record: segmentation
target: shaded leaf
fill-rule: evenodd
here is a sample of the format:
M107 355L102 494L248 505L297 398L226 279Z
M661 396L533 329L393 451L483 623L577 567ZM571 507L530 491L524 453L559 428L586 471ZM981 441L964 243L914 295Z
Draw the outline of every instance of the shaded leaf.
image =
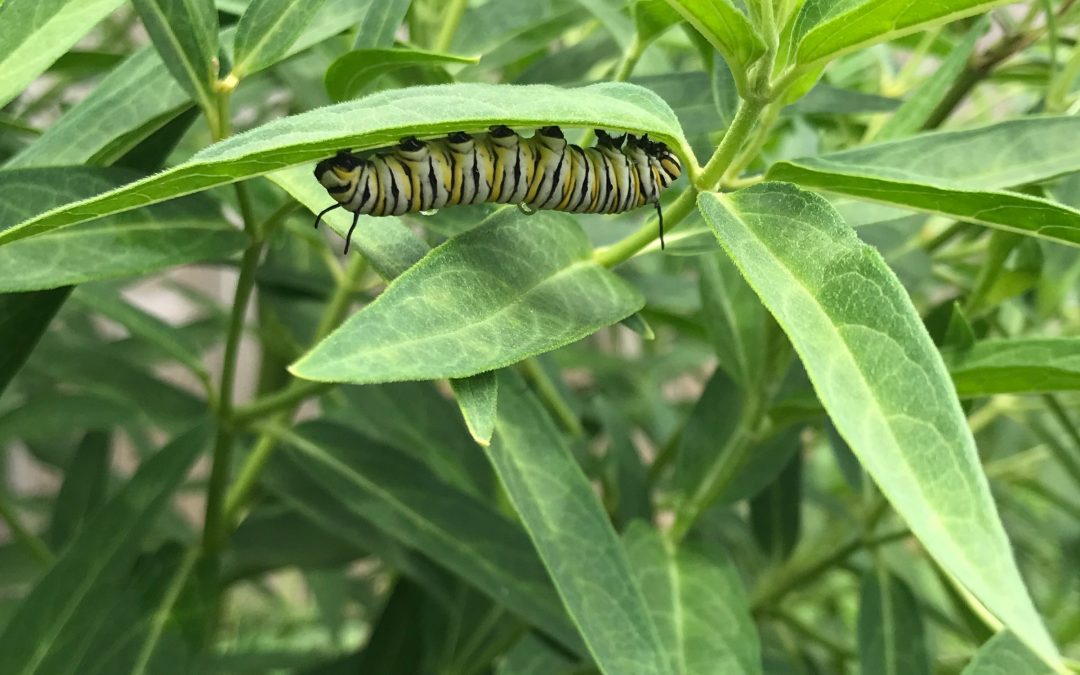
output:
M750 505L750 522L752 531L761 549L773 560L783 560L789 557L798 542L801 527L802 475L802 458L797 454L792 454L775 480L771 482L752 499Z
M631 672L645 675L671 672L667 656L641 594L634 581L628 560L595 493L548 415L518 377L505 372L500 383L500 405L495 437L487 450L491 462L553 580L563 602L601 671L607 675Z
M442 245L391 283L387 290L289 368L302 379L360 383L465 377L505 366L578 340L639 310L644 302L637 290L593 261L591 245L575 220L567 215L543 211L526 218L512 207L496 213L478 227Z
M650 43L661 35L674 25L680 22L681 18L678 12L664 0L636 0L631 8L637 32L637 39L641 44L646 45Z
M358 4L363 5L363 13L358 19L359 26L354 44L352 49L365 49L390 47L394 42L395 33L405 17L412 0L361 0Z
M670 660L671 672L681 675L695 675L700 673L749 674L762 673L759 639L742 584L732 563L720 551L704 549L693 544L685 544L676 549L654 529L639 521L632 524L624 537L624 544L638 585L642 590Z
M191 95L207 115L216 115L214 85L218 76L217 60L219 47L217 16L212 0L133 0L134 5L161 59L179 84Z
M879 568L864 573L861 585L858 630L860 672L864 675L889 675L897 672L906 675L928 675L931 671L925 642L923 625L916 598L902 580Z
M997 634L982 646L972 660L962 672L962 675L1050 675L1053 671L1048 668L1012 633L1004 631Z
M343 101L354 98L370 88L376 78L399 69L416 66L454 64L476 64L480 57L466 57L417 49L397 48L395 49L360 49L346 53L333 62L327 70L325 77L325 86L331 98L336 101Z
M721 243L790 338L824 407L861 462L933 557L1009 627L1017 632L1051 664L1060 660L1022 581L979 462L974 442L944 365L903 289L876 251L861 243L826 200L788 185L766 183L728 195L702 194L698 203Z
M282 59L299 38L322 5L323 0L309 0L305 2L296 2L292 0L253 0L247 7L239 21L233 43L233 74L240 79L248 73L261 70Z
M0 395L4 391L11 380L27 360L51 321L70 293L71 287L51 290L25 293L12 293L0 294L0 344L4 345L4 349L0 351Z
M732 71L741 73L746 71L747 67L765 53L765 45L747 18L728 0L668 0L669 4L710 42L723 57Z
M111 437L109 433L101 431L89 431L83 437L70 462L65 468L64 479L54 504L48 532L48 541L51 549L58 551L82 528L84 522L92 516L105 499L109 476L110 445Z
M1005 393L1035 393L1072 390L1080 390L1080 338L1014 338L981 340L968 349L945 348L942 353L959 395L963 397L986 396Z

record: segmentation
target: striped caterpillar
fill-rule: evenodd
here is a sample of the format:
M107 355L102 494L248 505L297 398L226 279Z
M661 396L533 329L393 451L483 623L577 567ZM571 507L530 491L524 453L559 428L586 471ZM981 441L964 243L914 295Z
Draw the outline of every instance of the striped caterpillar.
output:
M598 129L596 146L585 148L567 143L559 126L546 126L527 139L501 124L482 134L452 133L444 138L422 141L410 136L395 146L364 158L345 150L317 164L314 175L337 203L317 214L316 228L324 214L339 207L355 213L344 245L346 253L360 215L385 216L486 202L515 203L532 210L547 209L579 213L617 213L654 203L660 220L660 239L663 247L663 223L658 194L682 174L680 162L665 144L629 134L614 137Z

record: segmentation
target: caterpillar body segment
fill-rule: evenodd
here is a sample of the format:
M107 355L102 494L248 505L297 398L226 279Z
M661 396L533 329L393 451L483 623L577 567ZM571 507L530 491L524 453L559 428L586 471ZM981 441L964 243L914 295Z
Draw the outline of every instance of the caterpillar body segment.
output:
M317 164L314 176L337 202L316 217L316 228L323 214L339 207L355 213L346 242L346 253L359 215L386 216L485 202L519 204L525 210L549 209L575 213L617 213L654 203L660 216L660 238L663 246L663 230L659 193L682 174L678 158L662 143L628 134L614 137L598 129L596 146L584 148L567 143L559 126L543 127L530 137L521 137L508 127L500 125L483 134L452 133L443 138L422 141L414 137L404 138L399 144L364 158L345 150Z

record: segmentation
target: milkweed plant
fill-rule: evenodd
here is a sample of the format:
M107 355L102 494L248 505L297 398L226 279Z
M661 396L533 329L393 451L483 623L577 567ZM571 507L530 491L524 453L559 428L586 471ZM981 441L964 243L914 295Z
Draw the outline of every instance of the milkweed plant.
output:
M0 0L0 674L343 673L474 675L922 674L1015 675L1080 672L1080 1L961 0Z

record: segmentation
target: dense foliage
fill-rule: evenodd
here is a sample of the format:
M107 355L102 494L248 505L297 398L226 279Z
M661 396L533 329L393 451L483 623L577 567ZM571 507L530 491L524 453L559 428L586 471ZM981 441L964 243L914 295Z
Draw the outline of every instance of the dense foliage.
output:
M435 673L452 674L963 673L970 675L1076 672L1080 650L1080 450L1080 4L1069 0L741 0L49 0L0 0L0 448L5 454L0 510L0 673ZM361 154L415 136L484 131L501 123L521 132L558 124L573 142L591 143L594 129L650 135L681 155L685 176L664 194L665 250L651 209L585 217L483 205L360 221L350 255L338 254L352 214L335 210L315 232L312 215L334 202L312 176L313 163L345 147Z

